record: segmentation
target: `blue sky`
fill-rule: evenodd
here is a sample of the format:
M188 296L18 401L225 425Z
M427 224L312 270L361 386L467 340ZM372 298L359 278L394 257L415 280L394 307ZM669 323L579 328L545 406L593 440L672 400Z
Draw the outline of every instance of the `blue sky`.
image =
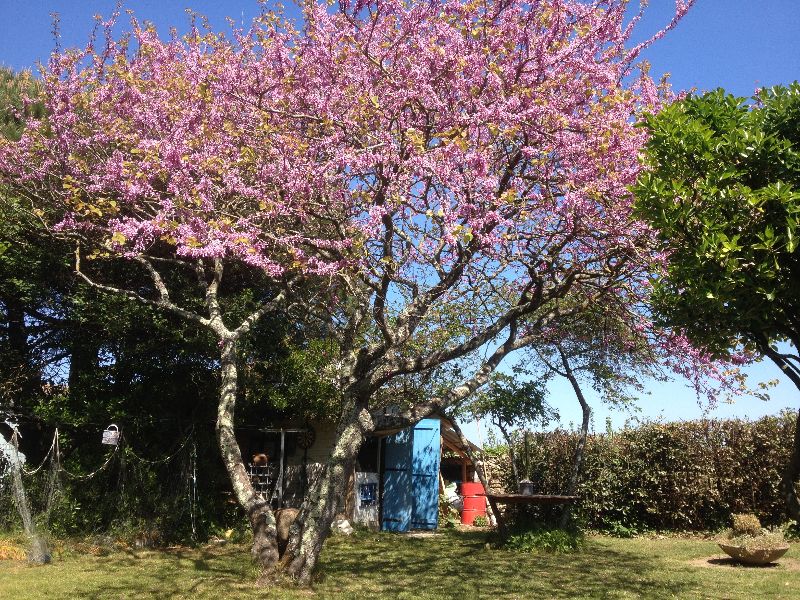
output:
M756 88L800 80L800 0L697 0L696 5L676 28L642 55L652 64L651 74L655 77L670 72L674 90L695 89L702 91L722 87L738 95L749 96ZM36 62L46 60L53 47L51 12L59 12L61 19L61 45L65 47L84 44L92 27L94 14L111 14L116 0L4 0L0 5L0 63L18 69L35 66ZM185 9L189 7L208 16L215 29L226 28L225 16L247 23L259 10L256 0L129 0L124 7L133 9L138 18L151 20L162 30L174 25L183 31L187 23ZM780 379L780 385L772 390L770 403L744 397L732 405L721 405L707 414L711 416L753 418L800 406L800 395L771 364L763 363L750 369L752 382ZM683 383L649 384L650 395L639 402L640 416L674 420L700 417L706 411ZM637 35L639 40L647 37L668 21L674 6L674 0L652 0ZM559 408L563 424L579 421L579 410L568 385L558 384L551 389L551 401ZM615 426L622 426L629 414L609 411L594 397L596 427L602 429L608 415ZM472 425L467 434L476 439L477 431Z

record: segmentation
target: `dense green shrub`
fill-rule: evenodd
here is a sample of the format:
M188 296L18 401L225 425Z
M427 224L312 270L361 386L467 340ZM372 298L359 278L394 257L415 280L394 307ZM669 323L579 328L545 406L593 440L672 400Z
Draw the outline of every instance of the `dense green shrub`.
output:
M789 459L794 428L794 415L786 412L755 421L733 420L702 420L670 423L648 422L618 431L591 435L587 441L582 482L579 487L580 502L576 508L577 518L590 527L628 536L646 530L716 530L727 526L732 513L753 512L766 524L774 525L786 520L781 489L782 471ZM529 465L527 476L533 481L537 492L557 494L566 488L578 433L569 431L529 433L527 458L521 443L516 454ZM511 488L508 461L494 460L495 477Z
M574 527L562 528L540 522L526 524L522 523L513 525L503 545L504 548L521 552L530 552L543 551L557 553L567 553L574 552L583 548L585 541L585 537L582 531Z

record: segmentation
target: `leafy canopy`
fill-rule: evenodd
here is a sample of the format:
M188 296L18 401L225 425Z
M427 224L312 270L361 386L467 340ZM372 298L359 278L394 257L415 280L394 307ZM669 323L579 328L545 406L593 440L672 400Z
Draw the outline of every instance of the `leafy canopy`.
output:
M800 264L798 260L798 220L800 216L800 85L796 82L786 87L780 86L759 91L750 103L719 90L699 96L690 96L645 119L650 136L645 155L646 171L639 176L635 189L637 213L660 230L661 239L669 255L667 274L657 282L654 304L663 321L684 328L690 337L718 355L741 343L763 349L776 340L790 340L797 348L800 329Z

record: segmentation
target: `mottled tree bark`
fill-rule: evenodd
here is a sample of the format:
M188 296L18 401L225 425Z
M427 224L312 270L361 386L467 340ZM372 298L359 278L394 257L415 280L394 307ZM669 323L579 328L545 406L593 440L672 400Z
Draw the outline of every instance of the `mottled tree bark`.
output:
M309 584L324 543L330 533L332 523L341 506L347 483L347 475L352 468L356 457L367 434L374 430L374 423L365 403L359 403L343 417L337 435L337 440L331 454L326 463L322 474L310 489L299 514L291 530L289 542L281 562L287 572L303 585Z
M216 429L218 441L223 461L230 478L236 498L245 511L253 533L252 555L255 561L265 569L271 569L277 564L279 557L275 516L269 504L254 488L248 475L234 431L234 412L238 389L238 377L235 339L224 339L221 343L221 386Z

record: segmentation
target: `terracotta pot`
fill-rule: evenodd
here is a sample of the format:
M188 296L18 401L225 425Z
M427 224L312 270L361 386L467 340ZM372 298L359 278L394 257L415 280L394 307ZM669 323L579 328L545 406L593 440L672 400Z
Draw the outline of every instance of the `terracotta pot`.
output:
M784 555L789 550L789 545L767 549L747 549L740 546L718 543L719 547L732 558L742 563L756 565L764 565L775 561Z

